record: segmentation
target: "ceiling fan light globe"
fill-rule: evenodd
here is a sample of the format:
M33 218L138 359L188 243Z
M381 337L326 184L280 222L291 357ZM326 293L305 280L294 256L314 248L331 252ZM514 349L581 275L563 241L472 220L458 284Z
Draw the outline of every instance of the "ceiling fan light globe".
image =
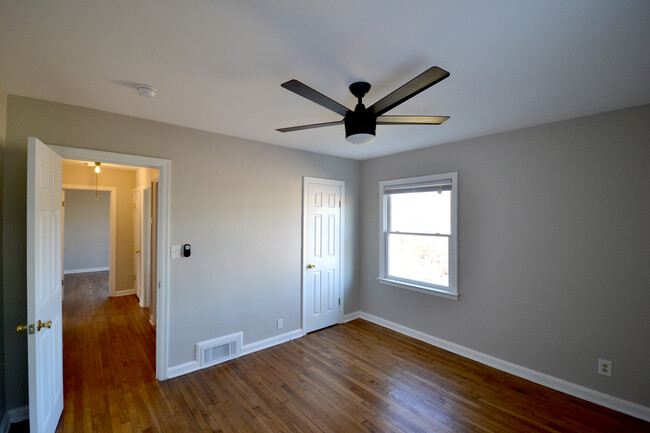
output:
M350 143L359 145L363 144L367 144L373 142L376 138L374 134L364 133L359 133L351 135L350 135L346 137L346 140Z

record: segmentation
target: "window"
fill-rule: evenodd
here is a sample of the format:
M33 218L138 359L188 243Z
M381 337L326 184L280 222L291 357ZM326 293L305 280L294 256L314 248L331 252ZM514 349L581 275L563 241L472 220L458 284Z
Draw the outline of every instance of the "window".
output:
M380 282L419 291L457 299L457 236L456 229L457 211L457 172L380 182L380 201L382 220L380 239Z

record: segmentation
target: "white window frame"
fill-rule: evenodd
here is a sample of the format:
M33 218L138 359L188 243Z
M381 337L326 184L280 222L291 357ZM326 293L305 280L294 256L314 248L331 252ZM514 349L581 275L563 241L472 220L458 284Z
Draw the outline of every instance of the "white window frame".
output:
M452 299L457 300L459 295L457 281L458 272L457 235L458 172L446 173L383 181L379 181L379 202L381 221L379 232L379 277L377 278L380 283ZM386 263L387 259L388 201L388 196L385 192L387 187L414 185L420 187L429 183L434 185L446 180L451 182L451 229L449 259L449 286L447 287L410 280L388 276Z

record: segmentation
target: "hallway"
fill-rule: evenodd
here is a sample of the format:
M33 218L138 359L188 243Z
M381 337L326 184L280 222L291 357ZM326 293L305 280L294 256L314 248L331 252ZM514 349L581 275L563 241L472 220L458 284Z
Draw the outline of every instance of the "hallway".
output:
M134 407L142 405L150 398L146 394L157 388L155 377L155 331L149 322L149 309L140 309L136 295L109 298L108 271L101 272L65 275L63 321L64 411L57 431L111 431L121 431L122 425L130 420L135 413Z

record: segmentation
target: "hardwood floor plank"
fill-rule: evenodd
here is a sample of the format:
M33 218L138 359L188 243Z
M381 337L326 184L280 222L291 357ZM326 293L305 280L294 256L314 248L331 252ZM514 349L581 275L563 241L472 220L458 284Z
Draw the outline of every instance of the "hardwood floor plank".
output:
M164 382L155 380L155 331L149 322L149 309L140 308L136 296L108 297L108 272L65 276L64 329L64 410L57 432L291 432L437 432L446 433L469 432L650 432L650 423L645 422L532 383L362 320L357 320L312 333L299 339Z

